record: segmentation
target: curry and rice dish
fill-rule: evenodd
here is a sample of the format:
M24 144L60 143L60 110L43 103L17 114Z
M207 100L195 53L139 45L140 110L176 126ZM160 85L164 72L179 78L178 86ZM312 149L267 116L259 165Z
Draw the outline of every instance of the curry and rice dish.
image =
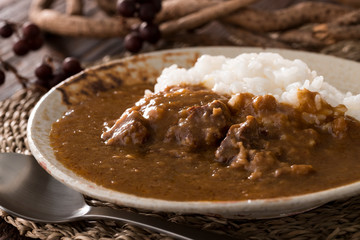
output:
M347 94L341 99L345 104L336 104L336 99L324 95L324 88L329 89L334 93L334 89L323 84L321 79L301 66L297 68L306 73L311 82L303 82L304 87L299 85L297 78L293 82L296 92L288 88L282 92L278 91L280 77L268 77L269 81L277 80L267 94L262 94L263 89L255 88L248 91L236 89L230 84L228 88L222 88L224 82L219 81L219 69L212 75L208 73L202 74L204 81L185 82L181 79L175 80L170 84L164 84L164 78L168 82L172 71L165 72L160 76L153 93L146 89L154 89L153 84L142 84L124 85L115 90L100 93L69 110L63 117L53 124L50 139L56 158L68 168L81 176L107 188L143 197L182 201L215 200L227 201L270 198L282 196L290 196L314 192L339 186L359 180L360 132L360 122L355 118L346 114L351 110L348 99L353 96ZM264 70L268 56L254 54L247 64L255 59L256 63L261 63ZM274 76L279 68L284 73L284 63L280 67L272 66ZM223 66L227 64L227 59L211 59L215 61L224 61ZM293 70L294 63L287 66ZM258 66L254 71L260 72ZM319 91L313 91L317 86Z

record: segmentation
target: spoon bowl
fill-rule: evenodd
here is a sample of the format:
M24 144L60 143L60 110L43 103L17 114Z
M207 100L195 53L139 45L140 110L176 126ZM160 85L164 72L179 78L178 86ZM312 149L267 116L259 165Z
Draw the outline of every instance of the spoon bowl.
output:
M7 154L0 154L0 198L1 208L5 211L11 213L20 217L39 222L61 222L68 221L70 217L80 216L88 211L88 207L85 203L81 194L71 189L66 187L61 183L53 178L42 169L30 155L21 155L13 153Z
M180 239L234 239L231 237L208 232L163 220L159 218L150 216L143 215L125 210L106 208L108 207L93 207L86 204L82 194L66 186L49 175L36 161L32 156L13 153L0 153L0 208L6 212L15 216L37 222L57 223L88 219L98 219L102 218L114 220L118 220L154 230L160 232L165 233L173 237Z

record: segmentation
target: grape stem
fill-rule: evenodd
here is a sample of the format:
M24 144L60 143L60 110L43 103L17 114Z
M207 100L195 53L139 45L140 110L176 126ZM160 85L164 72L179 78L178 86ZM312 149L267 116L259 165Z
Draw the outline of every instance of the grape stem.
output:
M3 68L5 71L9 71L13 73L18 81L22 86L23 88L27 88L27 84L29 81L29 79L25 77L18 73L17 69L13 65L8 62L4 60L0 57L0 62L3 67Z

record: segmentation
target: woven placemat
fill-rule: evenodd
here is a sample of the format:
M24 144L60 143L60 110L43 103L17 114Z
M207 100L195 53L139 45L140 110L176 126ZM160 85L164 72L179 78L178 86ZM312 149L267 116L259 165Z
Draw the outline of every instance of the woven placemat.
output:
M200 215L179 215L172 213L158 213L148 212L143 214L157 215L170 221L188 224L196 227L231 235L243 239L360 239L360 196L332 202L308 212L293 216L274 219L260 220L236 220ZM108 239L171 239L166 236L127 224L114 221L83 221L74 223L58 224L52 224L36 223L11 216L0 210L0 228L5 223L14 227L9 226L9 232L16 228L22 236L41 239L56 240L60 239L64 240L73 239L83 240ZM2 152L16 152L30 154L27 143L26 132L27 121L31 110L40 97L39 93L29 90L23 90L11 98L0 102L0 144ZM88 199L89 204L97 206L120 207L109 203ZM11 237L0 237L0 239L25 239L22 237L15 237L9 233Z

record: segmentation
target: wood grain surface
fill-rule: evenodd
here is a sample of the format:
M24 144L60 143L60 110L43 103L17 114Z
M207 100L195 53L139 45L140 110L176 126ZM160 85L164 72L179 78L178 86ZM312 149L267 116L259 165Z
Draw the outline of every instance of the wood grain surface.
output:
M2 59L7 61L16 67L21 74L33 81L35 80L34 71L35 67L40 64L45 55L49 55L56 59L62 60L65 56L73 56L78 58L85 65L99 60L106 56L119 54L124 51L122 43L122 39L116 38L104 40L71 37L65 37L53 35L48 33L44 33L45 40L45 44L39 51L32 51L23 57L16 56L12 51L12 47L17 38L15 35L8 39L0 39L0 55ZM3 20L5 19L13 22L22 23L26 22L28 17L28 10L32 0L23 0L19 1L15 0L0 0L0 19ZM0 87L0 100L2 100L9 97L21 88L21 86L13 75L10 73L6 75L6 81L4 85ZM95 11L97 11L95 1L85 0L85 12L91 14ZM65 7L65 1L57 1L54 7L62 11Z
M45 55L49 55L56 59L62 59L67 56L73 56L78 58L85 65L101 60L104 56L112 56L123 55L125 50L122 43L122 39L116 38L101 40L97 39L69 37L65 37L44 33L45 40L45 44L39 51L32 51L23 57L15 56L12 51L12 47L17 38L15 34L9 39L4 39L0 38L0 55L2 59L7 61L15 66L22 75L28 78L32 81L35 81L34 70L36 66L40 64ZM19 23L25 23L28 19L28 10L32 0L0 0L0 20L7 20ZM191 40L188 36L184 36L181 40L181 36L174 39L169 39L169 42L162 44L161 48L166 48L181 47L181 45L175 43L180 40L186 41L186 46L197 45L228 45L232 43L224 41L218 32L219 28L214 27L204 31L202 36L194 36ZM0 87L0 101L9 97L21 88L21 85L17 82L15 77L11 73L6 75L6 81L4 85ZM285 7L303 1L301 0L277 0L271 1L263 0L256 3L256 7L264 9L276 9ZM93 16L99 11L95 0L84 0L84 15ZM65 11L65 1L55 1L53 8L61 12ZM150 47L144 51L150 51L154 49Z

